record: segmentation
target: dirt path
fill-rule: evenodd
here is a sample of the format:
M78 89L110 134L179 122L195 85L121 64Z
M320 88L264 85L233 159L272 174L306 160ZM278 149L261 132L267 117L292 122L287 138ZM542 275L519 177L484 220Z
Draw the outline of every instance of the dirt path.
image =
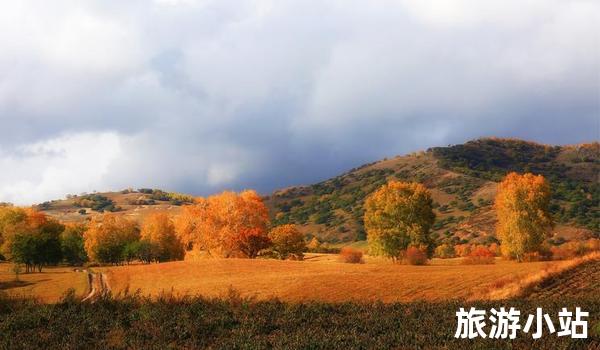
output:
M88 283L90 291L87 296L85 296L81 301L88 301L93 302L98 299L109 294L110 292L110 288L107 281L107 276L103 273L98 273L88 270L83 270L87 275L88 279Z

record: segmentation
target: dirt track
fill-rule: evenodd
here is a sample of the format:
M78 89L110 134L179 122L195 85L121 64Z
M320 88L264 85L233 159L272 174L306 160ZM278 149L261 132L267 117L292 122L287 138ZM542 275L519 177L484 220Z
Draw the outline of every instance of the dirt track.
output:
M90 291L87 296L85 296L81 301L88 301L93 302L98 299L107 295L110 294L110 288L107 282L107 276L103 273L99 273L93 272L89 270L84 270L85 273L87 273L89 287Z

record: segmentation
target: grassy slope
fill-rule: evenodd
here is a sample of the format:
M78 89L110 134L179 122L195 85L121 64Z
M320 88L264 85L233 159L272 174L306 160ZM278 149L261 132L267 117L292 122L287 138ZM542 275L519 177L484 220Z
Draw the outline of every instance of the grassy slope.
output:
M440 242L446 240L486 243L492 242L495 220L491 204L495 194L497 182L509 171L542 173L551 181L554 194L553 207L558 223L556 231L558 236L568 239L583 238L600 234L600 212L598 208L600 189L597 178L600 171L600 143L576 146L547 146L516 140L482 139L455 146L433 148L427 151L367 164L336 177L311 186L294 187L276 192L266 200L277 224L289 222L300 224L304 232L333 243L364 239L362 221L364 197L390 179L421 182L431 189L435 201L437 218L434 234Z
M144 205L130 204L130 201L141 199L149 199L148 195L137 193L105 192L100 194L112 200L116 206L123 209L114 213L118 215L124 215L134 220L141 221L146 216L154 212L163 211L173 214L177 214L181 210L181 206L174 205L166 201L158 201L153 205ZM43 210L48 214L59 219L64 222L78 222L90 219L94 216L103 214L85 207L87 214L82 215L77 212L82 208L75 205L76 198L57 200L50 202L49 207Z

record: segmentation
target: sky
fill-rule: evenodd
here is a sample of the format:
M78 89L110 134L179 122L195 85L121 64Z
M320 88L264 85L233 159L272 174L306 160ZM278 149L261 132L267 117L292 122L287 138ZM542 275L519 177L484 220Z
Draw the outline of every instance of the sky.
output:
M373 1L341 0L130 0L19 0L0 3L0 200L26 205L79 193L146 187L203 195L226 190L252 188L266 194L278 188L320 181L362 164L382 158L487 136L516 137L551 144L569 144L600 139L600 1L463 0Z

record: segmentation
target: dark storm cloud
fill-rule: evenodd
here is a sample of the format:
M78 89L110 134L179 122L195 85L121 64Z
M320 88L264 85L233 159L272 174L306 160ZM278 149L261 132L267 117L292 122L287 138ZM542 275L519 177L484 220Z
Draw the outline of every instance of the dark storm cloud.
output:
M438 145L460 142L482 136L513 136L549 143L572 143L599 139L600 105L598 98L600 66L598 23L600 6L594 1L390 1L367 3L360 1L200 1L188 0L79 2L63 0L51 2L18 1L2 5L0 20L0 168L5 169L0 176L0 200L27 203L61 196L66 193L148 186L201 194L226 189L256 188L264 192L288 185L310 183L373 160Z

